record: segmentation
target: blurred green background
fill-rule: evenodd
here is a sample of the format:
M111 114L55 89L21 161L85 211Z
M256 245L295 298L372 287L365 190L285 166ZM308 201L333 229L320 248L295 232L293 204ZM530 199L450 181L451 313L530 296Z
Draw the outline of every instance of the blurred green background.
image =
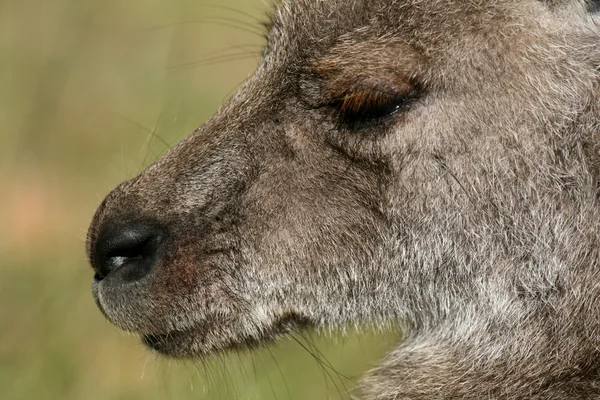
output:
M325 336L310 332L273 344L267 348L192 362L175 362L150 354L133 336L125 334L106 322L94 305L90 291L92 275L84 254L85 232L95 209L109 190L125 179L130 178L205 121L256 67L263 41L260 22L269 6L264 0L117 0L0 0L0 203L0 399L345 399L359 376L377 363L395 342L393 333L329 333Z

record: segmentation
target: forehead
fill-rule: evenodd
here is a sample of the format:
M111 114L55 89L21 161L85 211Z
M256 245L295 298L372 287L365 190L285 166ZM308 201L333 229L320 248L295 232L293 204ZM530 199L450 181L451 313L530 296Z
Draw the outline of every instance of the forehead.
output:
M269 37L269 50L285 46L289 52L295 47L299 50L303 47L317 48L327 46L345 39L378 38L394 37L402 38L408 42L436 42L448 38L464 36L465 31L482 33L499 30L518 21L534 18L542 2L534 0L501 0L497 1L483 0L281 0L271 16L272 26Z
M386 6L388 9L394 1L372 0L282 0L271 16L271 27L269 37L269 52L286 47L286 51L313 49L326 46L353 32L358 34L361 30L370 29L380 24L376 19L384 14L380 7Z

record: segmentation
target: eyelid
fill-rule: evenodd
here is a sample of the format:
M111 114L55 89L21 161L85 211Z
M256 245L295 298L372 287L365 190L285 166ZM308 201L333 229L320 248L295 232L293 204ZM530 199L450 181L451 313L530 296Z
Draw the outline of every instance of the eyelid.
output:
M383 85L363 84L352 87L330 101L329 105L336 109L341 124L348 126L354 129L383 121L405 107L410 101L414 99L419 91L417 85L409 81L405 81L399 86L389 84Z
M333 103L339 103L339 111L343 114L358 114L366 109L370 108L385 107L397 101L400 101L405 97L397 93L376 89L371 89L369 90L364 90L352 91L346 94L340 99L335 100Z

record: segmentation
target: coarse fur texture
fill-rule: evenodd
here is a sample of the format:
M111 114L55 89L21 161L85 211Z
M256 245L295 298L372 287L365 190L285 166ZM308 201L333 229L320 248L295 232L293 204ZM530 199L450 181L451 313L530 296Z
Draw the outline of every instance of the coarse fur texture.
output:
M362 380L357 399L599 399L600 393L600 9L598 0L285 0L274 10L263 59L254 76L204 125L140 175L116 188L101 204L88 233L88 254L97 273L93 289L99 307L114 324L141 335L147 346L173 357L195 357L218 351L267 343L294 328L395 323L406 338L383 364ZM144 232L142 240L115 240L132 229Z

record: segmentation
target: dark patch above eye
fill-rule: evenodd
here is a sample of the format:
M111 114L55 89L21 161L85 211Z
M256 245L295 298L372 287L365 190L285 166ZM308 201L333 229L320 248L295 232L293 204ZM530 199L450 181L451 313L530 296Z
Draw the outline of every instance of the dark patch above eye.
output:
M596 13L600 12L600 0L588 0L587 3L587 11L590 13Z

